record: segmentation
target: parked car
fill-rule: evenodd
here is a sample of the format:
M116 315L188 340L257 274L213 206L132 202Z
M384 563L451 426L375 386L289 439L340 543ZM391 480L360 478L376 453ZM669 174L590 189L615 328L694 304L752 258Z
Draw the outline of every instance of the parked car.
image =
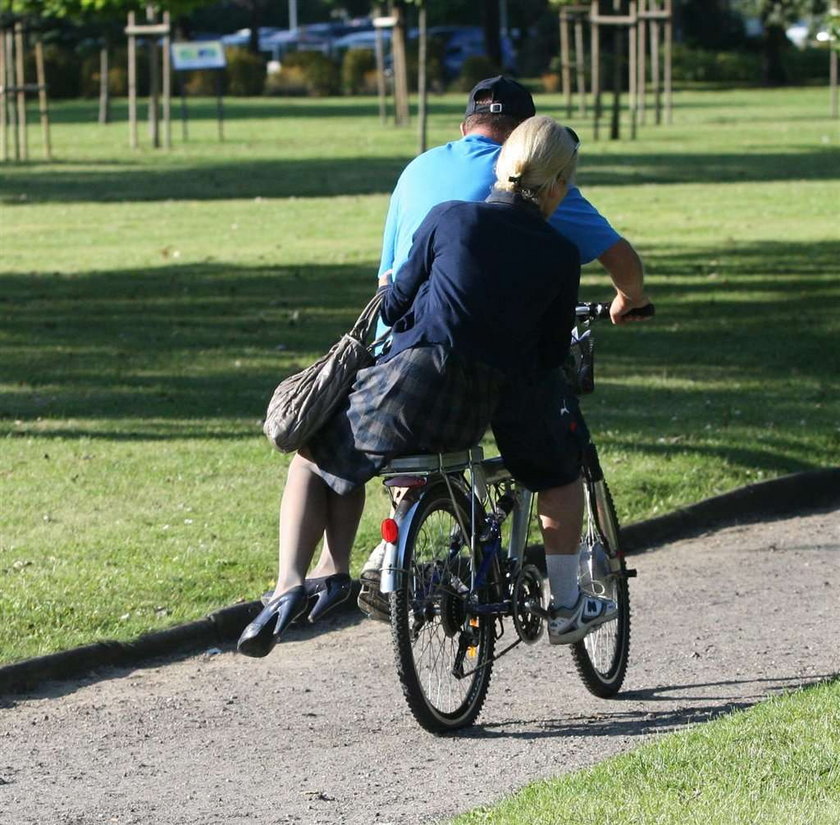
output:
M471 57L486 55L485 39L483 29L476 26L438 26L429 28L428 33L429 40L440 40L444 74L449 79L456 77L461 71L466 60ZM375 49L375 31L371 30L348 34L332 42L333 53L340 54L349 49ZM503 70L512 72L516 72L516 55L512 40L509 36L502 36L502 48ZM390 47L391 33L390 29L382 29L383 41L386 47ZM416 27L408 30L408 40L415 40L420 36ZM390 54L386 54L386 67L390 66Z
M302 25L295 29L283 29L268 27L260 27L258 34L258 49L270 59L276 61L281 60L288 51L316 50L326 54L332 54L336 40L356 32L372 31L372 25L368 17L360 19ZM230 46L247 46L250 40L250 29L244 28L220 38L224 44Z

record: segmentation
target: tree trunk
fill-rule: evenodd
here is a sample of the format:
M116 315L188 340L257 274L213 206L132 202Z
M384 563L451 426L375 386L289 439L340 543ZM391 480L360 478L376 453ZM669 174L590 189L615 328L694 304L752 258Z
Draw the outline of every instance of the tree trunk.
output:
M392 2L391 7L391 13L396 20L392 33L392 50L395 114L395 121L397 125L407 125L410 119L409 114L408 80L407 69L405 8L403 2Z
M252 0L249 4L250 16L250 27L248 48L251 53L259 55L259 31L261 14L258 0Z
M782 59L784 49L788 43L784 29L778 24L765 24L763 66L763 81L766 86L779 86L787 84L787 74Z
M501 69L503 63L500 30L500 17L499 0L484 0L482 16L486 51L488 58Z

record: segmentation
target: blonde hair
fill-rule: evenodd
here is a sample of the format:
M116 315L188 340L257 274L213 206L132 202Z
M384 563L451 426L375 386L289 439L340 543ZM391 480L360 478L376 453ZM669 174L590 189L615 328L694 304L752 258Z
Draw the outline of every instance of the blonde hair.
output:
M498 191L514 192L539 203L545 190L558 178L568 183L573 182L577 161L578 142L573 132L547 116L534 116L522 122L504 143L496 164L496 181L494 188Z

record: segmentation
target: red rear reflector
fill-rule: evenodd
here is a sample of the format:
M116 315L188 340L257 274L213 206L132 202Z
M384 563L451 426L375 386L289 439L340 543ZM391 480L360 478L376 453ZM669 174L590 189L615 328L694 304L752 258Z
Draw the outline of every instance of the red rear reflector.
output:
M381 535L383 540L388 543L396 543L398 538L399 533L398 526L395 520L391 518L387 518L381 522Z

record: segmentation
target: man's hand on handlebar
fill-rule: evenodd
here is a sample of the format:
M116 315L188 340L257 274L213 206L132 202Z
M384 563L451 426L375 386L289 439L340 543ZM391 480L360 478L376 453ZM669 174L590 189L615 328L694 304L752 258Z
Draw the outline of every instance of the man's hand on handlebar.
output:
M652 307L650 299L644 293L633 299L623 293L618 292L610 305L610 317L613 324L619 325L632 322L646 321L654 314L646 308Z

